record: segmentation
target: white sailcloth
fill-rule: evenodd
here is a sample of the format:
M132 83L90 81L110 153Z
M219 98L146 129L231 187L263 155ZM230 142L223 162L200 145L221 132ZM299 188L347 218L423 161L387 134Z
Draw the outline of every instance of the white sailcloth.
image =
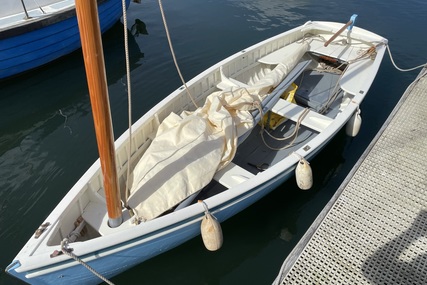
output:
M172 113L162 122L152 143L136 166L133 172L133 180L128 203L136 212L138 216L146 220L153 219L176 205L195 192L199 191L211 181L215 173L229 163L233 158L236 152L238 137L244 134L253 128L253 117L249 111L258 107L268 91L277 86L295 65L308 49L308 44L302 43L300 49L288 55L286 61L280 63L269 73L252 86L244 88L233 87L228 90L215 92L209 95L204 105L193 112L184 112L179 115Z

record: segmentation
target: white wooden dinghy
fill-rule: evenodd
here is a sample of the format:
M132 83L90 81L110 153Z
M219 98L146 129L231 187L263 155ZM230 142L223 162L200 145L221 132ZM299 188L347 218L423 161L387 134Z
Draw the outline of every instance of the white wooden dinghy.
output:
M123 134L115 143L115 155L121 201L127 207L120 207L118 217L107 211L109 194L105 195L100 160L96 161L50 214L18 254L6 271L27 282L37 284L86 284L97 283L102 281L69 256L61 253L61 245L71 252L98 272L108 278L118 274L137 264L175 247L200 234L200 225L208 210L221 223L252 204L294 175L295 167L314 157L348 121L354 126L354 117L358 117L360 104L366 95L377 73L387 45L387 39L368 31L351 25L344 31L343 24L317 21L305 24L254 45L229 57L209 68L188 82L188 93L184 87L180 87L144 115L132 127L131 159L129 163L129 133ZM132 173L128 196L126 192L127 169L130 164ZM311 181L302 181L303 187L309 188ZM333 41L325 44L335 34Z

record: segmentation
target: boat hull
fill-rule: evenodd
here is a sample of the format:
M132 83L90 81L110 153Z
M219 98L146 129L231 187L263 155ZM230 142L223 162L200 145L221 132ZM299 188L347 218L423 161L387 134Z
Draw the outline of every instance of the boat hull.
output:
M170 231L155 238L151 238L149 234L134 240L115 246L115 253L94 260L87 263L98 272L107 278L113 277L145 261L174 248L199 235L200 235L200 223L203 216L199 213L189 219L170 226ZM40 275L39 270L17 273L12 265L6 271L16 277L32 284L98 284L100 279L77 263L73 261L69 261L72 265L66 268L55 268L56 265L50 268L43 268L50 273ZM240 196L228 201L211 210L219 222L223 222L256 202L276 188L293 175L293 168L291 168L263 184L251 189ZM37 274L37 277L29 279L25 276ZM113 249L110 248L104 248L105 253ZM102 255L102 251L95 254ZM85 256L81 256L82 259L85 260Z
M87 262L84 255L79 257L104 277L111 278L143 262L172 249L200 235L200 225L203 215L199 213L190 218L171 225L166 233L153 238L151 234L145 235L130 241L114 246L114 248L105 248L101 251L94 253L102 257ZM80 264L70 260L69 265L59 264L60 268L56 264L50 268L42 268L47 274L40 274L40 269L24 272L17 272L15 269L19 268L19 262L13 263L5 270L10 274L20 279L33 284L99 284L100 279ZM258 201L275 189L294 175L295 166L280 173L263 184L244 191L242 195L237 196L223 204L211 209L218 221L222 222L232 217ZM306 159L312 160L329 141L325 141L323 145L321 146ZM109 254L112 249L116 253ZM32 278L28 278L28 276L37 275ZM101 255L105 252L105 256Z
M106 222L90 221L93 217L106 217L106 209L98 210L97 205L104 203L99 159L83 176L56 207L45 221L51 224L39 239L31 238L8 268L7 272L27 282L34 284L75 284L80 283L91 284L99 283L99 279L75 261L64 255L49 258L50 254L59 248L60 241L75 229L73 224L80 216L96 230L97 235L85 241L69 243L74 253L108 279L140 263L177 246L200 234L200 225L206 209L199 203L194 203L137 225L131 223L131 219L127 218L120 227L114 229L106 228ZM232 185L228 185L215 178L211 183L223 188L220 192L201 198L214 216L221 222L226 220L248 207L272 191L292 176L300 157L310 160L324 148L327 144L344 126L359 107L375 77L385 51L386 39L362 29L354 27L354 41L361 39L362 43L358 43L357 48L338 47L325 48L323 42L313 41L310 48L312 53L323 53L330 57L338 57L344 49L345 60L351 59L360 54L359 46L370 47L364 42L378 44L376 57L350 65L339 81L344 94L337 110L338 114L322 115L316 123L306 125L314 128L310 140L302 141L296 148L285 153L275 152L269 161L271 167L263 171L250 169L246 157L256 154L246 150L245 141L238 148L244 155L236 155L231 164L235 164L247 171L255 171L249 178ZM249 71L271 65L259 62L272 60L272 55L287 53L294 42L299 44L306 33L321 34L318 38L325 38L340 28L343 24L324 22L310 22L305 25L276 36L237 53L209 68L188 82L191 93L195 95L199 104L213 91L217 90L222 71L226 72L228 76L243 80ZM179 88L150 110L133 125L131 159L132 169L152 142L153 135L159 128L159 124L172 112L177 114L184 110L191 110L191 102L183 88ZM124 188L128 164L129 150L128 146L129 134L125 132L115 143L120 185ZM253 131L246 140L249 146L255 141L251 136L259 136L259 132ZM291 123L291 114L287 113L288 122ZM261 156L266 152L261 151Z
M74 7L33 22L33 21L13 27L8 30L0 30L0 79L8 78L44 65L76 50L81 47L80 38L75 10ZM113 26L120 18L122 14L122 7L121 0L108 0L104 1L100 1L98 8L101 32L103 33ZM131 1L127 0L127 6Z

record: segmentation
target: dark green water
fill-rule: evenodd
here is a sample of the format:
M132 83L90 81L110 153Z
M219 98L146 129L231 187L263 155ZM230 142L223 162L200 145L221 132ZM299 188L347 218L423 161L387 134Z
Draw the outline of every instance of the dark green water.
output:
M0 83L0 267L3 271L39 225L98 156L81 53L75 52L59 61L17 78ZM292 179L251 207L223 224L224 244L221 250L213 253L206 251L200 238L196 238L178 248L159 256L116 277L111 281L120 284L272 284L283 261L334 193L381 126L410 82L415 78L419 71L404 73L396 71L386 55L375 82L361 107L363 122L361 131L356 138L351 139L340 133L311 164L314 172L315 185L310 191L299 191ZM240 0L184 0L163 2L177 57L184 77L188 80L218 61L257 42L311 20L319 20L347 22L352 14L359 14L356 25L388 38L396 63L404 69L427 62L427 39L425 29L427 25L427 3L423 0L396 1L351 0L287 0ZM130 26L136 18L145 21L149 34L130 38L133 102L133 118L138 118L164 97L181 85L173 65L161 20L157 1L142 1L142 5L131 3L128 13ZM127 129L127 96L123 55L122 24L118 24L103 36L112 113L116 138ZM0 284L23 284L2 272L0 278Z

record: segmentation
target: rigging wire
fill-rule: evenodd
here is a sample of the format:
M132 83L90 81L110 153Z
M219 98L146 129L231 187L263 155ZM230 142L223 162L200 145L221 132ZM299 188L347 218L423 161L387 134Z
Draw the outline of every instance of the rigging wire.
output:
M198 108L198 106L195 101L189 90L180 70L175 54L169 32L164 11L161 0L158 0L159 5L161 14L167 37L170 49L177 71L189 97L196 108Z
M35 3L42 12L43 14L47 14L46 13L42 8L40 4L35 0L34 1Z
M26 8L26 6L23 0L21 0L21 4L22 4L25 15L26 15L24 19L29 19L32 17L30 17Z

